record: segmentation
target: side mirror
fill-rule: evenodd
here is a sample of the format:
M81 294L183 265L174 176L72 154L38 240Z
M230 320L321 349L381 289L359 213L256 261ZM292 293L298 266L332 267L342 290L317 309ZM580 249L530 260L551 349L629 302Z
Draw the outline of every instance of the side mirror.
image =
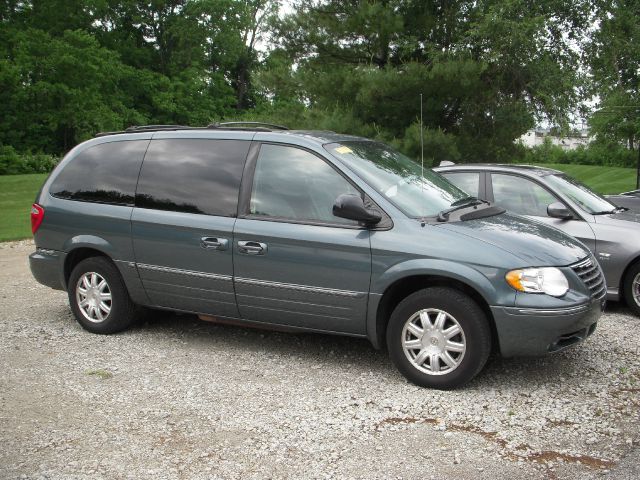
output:
M549 217L567 220L575 218L573 214L566 205L561 202L555 202L547 206L547 213Z
M362 222L369 225L373 225L379 223L382 217L378 212L367 209L362 199L359 195L349 194L343 194L338 196L333 205L333 215L338 217Z

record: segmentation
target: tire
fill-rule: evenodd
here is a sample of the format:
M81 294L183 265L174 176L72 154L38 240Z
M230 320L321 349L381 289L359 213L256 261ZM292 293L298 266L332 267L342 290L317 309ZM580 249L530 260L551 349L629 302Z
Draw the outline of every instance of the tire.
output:
M623 287L623 295L627 304L634 314L640 316L640 262L636 262L630 267L625 276L625 279Z
M99 334L109 334L121 331L131 326L135 320L136 306L131 300L123 280L116 266L108 259L104 257L92 257L84 260L76 265L70 276L67 288L70 306L79 324L88 331ZM85 304L81 305L84 299Z
M457 388L465 384L475 377L483 368L491 351L491 330L486 316L482 310L469 296L455 289L442 287L433 287L420 290L408 296L397 305L390 318L387 330L387 344L391 360L402 374L411 382L419 386L445 390ZM428 316L428 327L422 322L427 322Z

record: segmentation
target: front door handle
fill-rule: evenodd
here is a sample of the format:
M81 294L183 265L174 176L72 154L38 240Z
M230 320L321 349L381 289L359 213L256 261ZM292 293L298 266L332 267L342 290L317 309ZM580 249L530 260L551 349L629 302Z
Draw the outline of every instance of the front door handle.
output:
M264 255L267 251L267 244L253 241L238 241L238 249L240 253L251 255Z
M228 240L223 238L213 237L202 237L200 243L201 247L205 249L226 250L228 246Z

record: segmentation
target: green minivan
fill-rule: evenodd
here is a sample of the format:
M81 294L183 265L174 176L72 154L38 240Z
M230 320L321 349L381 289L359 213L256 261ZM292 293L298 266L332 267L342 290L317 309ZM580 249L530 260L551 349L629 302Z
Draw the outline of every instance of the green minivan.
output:
M504 356L548 354L575 345L593 333L604 306L606 287L600 267L584 244L554 228L511 213L488 202L471 197L432 170L426 170L383 143L329 132L293 131L267 124L217 124L202 128L174 126L137 127L100 136L77 146L63 159L45 183L32 208L32 226L37 250L30 257L31 270L39 283L68 291L69 303L79 323L90 332L105 334L123 330L133 323L141 307L187 312L259 325L368 338L376 348L387 347L392 361L406 378L417 385L445 389L463 386L480 372L493 351Z

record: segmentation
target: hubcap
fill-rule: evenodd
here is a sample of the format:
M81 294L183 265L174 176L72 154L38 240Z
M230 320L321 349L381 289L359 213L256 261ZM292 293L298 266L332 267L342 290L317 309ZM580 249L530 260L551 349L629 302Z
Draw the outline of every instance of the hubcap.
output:
M89 272L82 275L78 281L76 287L76 301L81 312L86 319L94 323L100 323L107 319L112 307L112 297L110 288L107 282L100 274L93 272Z
M414 367L424 373L431 375L442 375L450 373L459 366L463 359L466 351L466 342L463 330L457 320L445 311L437 309L423 309L412 315L406 322L402 332L402 344L405 355Z
M633 298L636 304L640 306L640 273L635 276L635 277L632 284L632 292Z

